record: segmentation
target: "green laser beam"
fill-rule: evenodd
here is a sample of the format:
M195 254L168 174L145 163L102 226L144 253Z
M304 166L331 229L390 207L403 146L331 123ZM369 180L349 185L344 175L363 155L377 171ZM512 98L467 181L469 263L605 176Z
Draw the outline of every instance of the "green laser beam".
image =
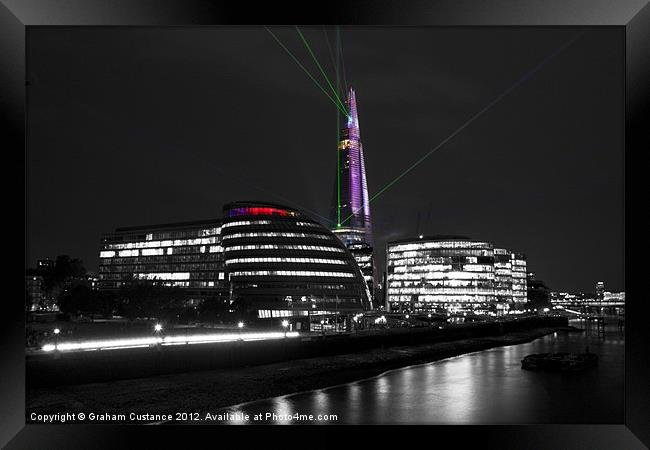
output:
M336 73L337 79L337 91L341 96L344 95L340 88L340 84L338 78L338 65L335 61L333 52L326 29L323 26L322 30L325 37L326 42L331 63Z
M337 103L309 72L298 60L293 54L271 31L268 27L264 26L264 27L274 39L289 55L294 61L309 77L340 111L345 115L348 116L348 114L345 110L341 109Z
M341 217L341 184L340 161L340 153L339 149L340 141L340 116L337 112L336 117L337 136L336 147L337 169L337 227L340 227ZM338 65L336 65L335 68L337 91L340 89L340 85Z
M338 94L332 85L330 81L322 67L313 51L309 45L303 34L296 25L296 30L306 47L312 58L322 74L333 93L339 104L343 109L347 111L346 107L341 100ZM349 116L349 112L345 115Z
M583 31L577 35L558 49L552 54L548 56L532 69L527 72L513 84L478 112L475 114L435 147L420 158L395 178L383 187L369 199L370 203L412 170L432 154L444 145L464 129L481 116L515 89L543 67L547 63L579 38L585 32ZM342 221L341 224L345 223L362 208L359 208Z
M342 44L342 42L340 36L340 27L337 27L337 41L341 59L342 70L344 81L346 88L346 90L348 86L346 76L346 72L343 53Z

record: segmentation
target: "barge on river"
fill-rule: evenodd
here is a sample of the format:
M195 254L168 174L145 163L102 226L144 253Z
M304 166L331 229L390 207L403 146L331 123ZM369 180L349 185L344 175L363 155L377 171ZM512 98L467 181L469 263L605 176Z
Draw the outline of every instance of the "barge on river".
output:
M529 355L521 359L522 369L531 370L538 370L559 371L566 372L583 370L597 365L598 357L595 353L584 353L580 354L568 353L542 353Z

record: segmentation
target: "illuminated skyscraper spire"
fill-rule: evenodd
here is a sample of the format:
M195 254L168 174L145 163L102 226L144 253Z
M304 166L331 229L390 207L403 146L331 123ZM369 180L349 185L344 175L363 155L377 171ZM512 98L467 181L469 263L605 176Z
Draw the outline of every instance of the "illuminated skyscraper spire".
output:
M334 230L346 245L361 243L372 245L371 219L363 150L361 142L355 92L350 87L345 105L349 113L346 124L341 133L338 145L338 156L337 173L332 221L336 224Z

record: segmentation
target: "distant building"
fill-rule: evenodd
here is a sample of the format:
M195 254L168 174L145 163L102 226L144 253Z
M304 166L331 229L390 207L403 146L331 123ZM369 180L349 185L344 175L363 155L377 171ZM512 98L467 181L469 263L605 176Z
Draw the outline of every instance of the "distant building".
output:
M91 274L86 275L82 276L69 277L63 282L61 287L65 290L69 290L73 289L78 286L83 286L89 289L94 290L99 288L99 277Z
M221 241L221 220L213 219L200 221L118 228L112 233L101 236L99 258L100 258L98 279L96 283L100 290L116 290L142 280L147 280L162 286L178 287L184 289L190 300L200 300L210 297L227 296L228 290Z
M602 307L608 308L610 307L621 308L625 306L625 292L615 292L603 291L603 300L599 300L593 293L576 292L578 293L560 292L555 291L550 293L550 299L553 306L561 306L565 308Z
M26 307L31 311L37 311L44 308L46 298L44 284L44 280L43 276L37 275L25 275L26 295Z
M601 301L604 299L605 285L603 281L598 281L595 286L596 300Z
M553 306L572 307L580 307L584 306L589 302L594 302L593 293L591 296L582 292L574 293L553 291L549 293L550 302Z
M550 290L543 281L536 278L534 273L530 272L527 275L527 300L536 307L546 307L551 305L551 301Z
M603 294L603 300L602 302L603 306L625 306L625 291L617 292L613 292L605 291Z
M54 261L47 258L45 259L42 259L37 261L37 270L42 271L50 271L54 270L55 265Z
M233 304L239 311L243 311L252 319L268 319L279 323L282 318L289 320L293 329L312 331L350 325L350 315L371 309L370 298L367 286L357 263L348 249L331 231L293 208L268 203L252 202L236 202L224 206L224 217L221 236Z

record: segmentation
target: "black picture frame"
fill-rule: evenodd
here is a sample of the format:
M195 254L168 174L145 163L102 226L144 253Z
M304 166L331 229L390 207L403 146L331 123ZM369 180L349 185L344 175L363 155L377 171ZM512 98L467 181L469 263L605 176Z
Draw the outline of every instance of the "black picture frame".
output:
M29 26L202 26L242 24L291 24L401 26L612 26L625 28L625 118L625 257L627 304L625 388L625 420L623 424L598 425L459 426L409 427L375 427L358 431L357 427L331 427L317 435L304 434L305 427L255 427L255 433L241 434L241 427L158 427L100 425L25 425L24 312L20 294L4 299L5 325L1 342L3 370L0 385L0 444L9 448L131 448L142 438L148 447L190 444L205 437L216 444L238 439L249 445L253 436L266 439L266 445L288 446L286 433L300 433L307 441L303 444L291 439L294 445L333 445L348 440L336 435L343 430L366 441L381 439L387 434L410 437L405 441L415 445L412 433L423 434L440 443L451 440L455 446L477 445L504 448L541 448L638 449L650 445L650 373L648 359L650 348L644 298L633 293L631 283L631 179L641 179L631 173L641 170L638 157L650 149L650 121L647 113L650 100L650 6L646 0L509 0L385 1L353 0L330 2L277 3L193 0L0 0L0 104L4 129L5 174L26 162L26 43ZM17 285L21 277L13 272L11 284ZM12 186L4 189L13 196L16 188ZM645 224L635 221L635 230Z

